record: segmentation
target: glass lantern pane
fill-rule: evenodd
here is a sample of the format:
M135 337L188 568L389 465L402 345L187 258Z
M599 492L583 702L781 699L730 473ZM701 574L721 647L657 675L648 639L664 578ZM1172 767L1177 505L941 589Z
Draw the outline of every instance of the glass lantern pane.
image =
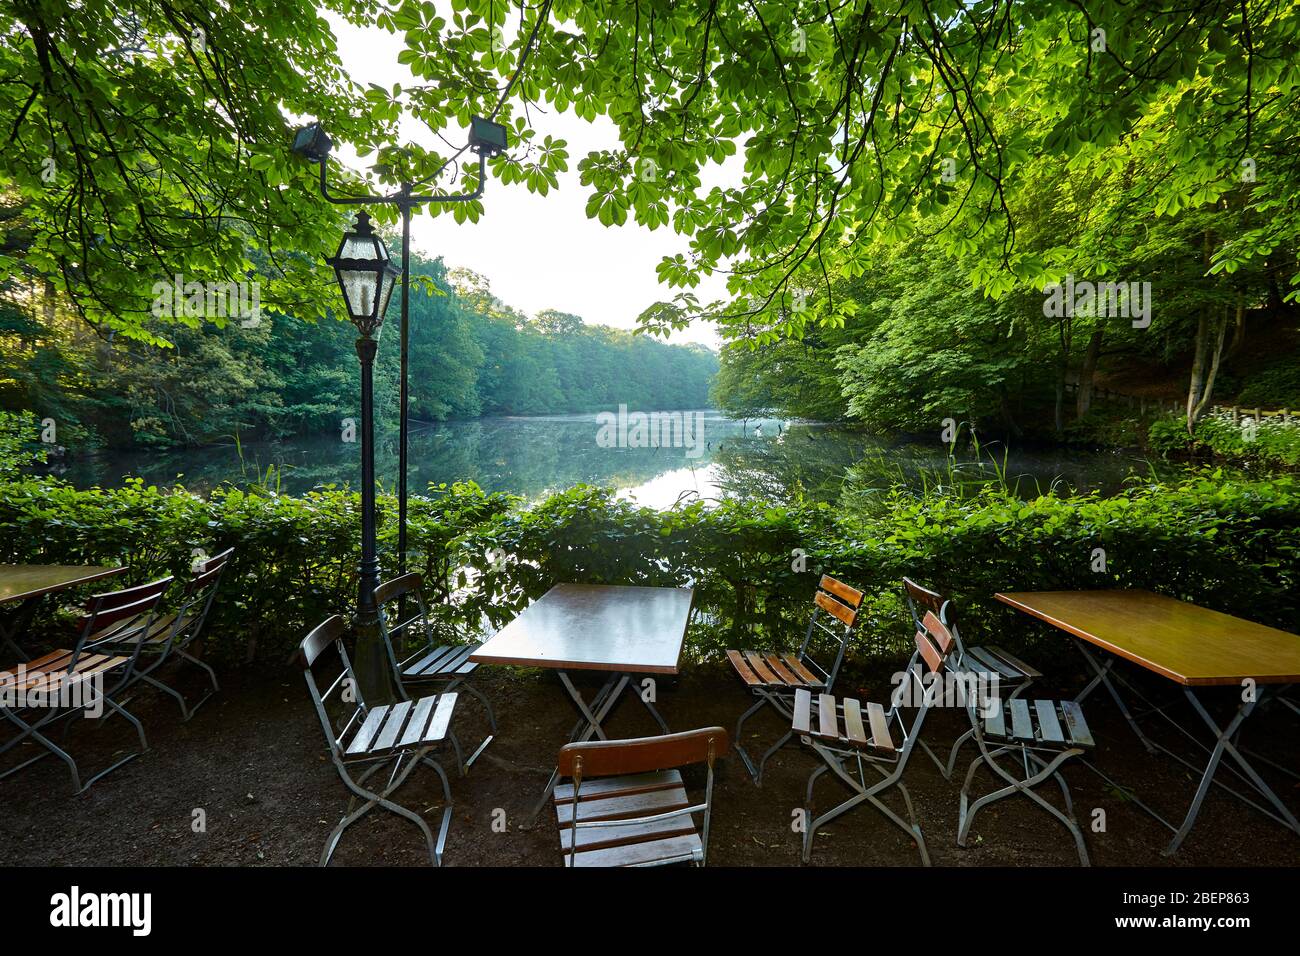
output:
M395 285L396 275L386 269L382 274L381 279L382 284L380 292L380 306L377 316L381 321L385 316L390 298Z
M376 237L350 234L344 241L338 258L376 260L380 258Z
M338 273L347 303L349 314L356 318L368 318L372 315L377 292L377 277L375 271L365 270L345 270Z

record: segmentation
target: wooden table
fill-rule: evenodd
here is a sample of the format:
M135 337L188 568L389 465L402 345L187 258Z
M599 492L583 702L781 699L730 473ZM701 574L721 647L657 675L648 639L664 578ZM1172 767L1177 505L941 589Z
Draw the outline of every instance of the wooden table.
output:
M693 597L692 589L570 584L558 584L473 653L470 662L552 668L582 715L570 736L570 741L585 741L594 736L608 740L601 725L636 674L676 674ZM610 675L590 703L584 700L569 677L569 671L604 671ZM648 695L635 693L665 733L671 732ZM559 779L554 771L529 822L536 819Z
M1201 775L1197 791L1181 825L1176 827L1139 800L1135 802L1176 834L1164 853L1175 853L1192 827L1212 782L1300 835L1300 823L1245 759L1236 741L1240 728L1271 688L1300 682L1300 636L1144 590L1100 590L997 593L999 600L1071 634L1095 675L1075 699L1080 702L1098 686L1104 686L1149 753L1164 752ZM1195 712L1214 734L1213 747L1203 744L1167 713L1168 705L1154 705L1111 669L1121 658L1178 684ZM1147 736L1116 688L1118 682L1149 706L1145 714L1160 714L1210 755L1202 769ZM1221 729L1199 700L1196 689L1237 687L1242 700L1234 717ZM1270 803L1275 813L1214 778L1226 752L1238 766L1224 765ZM1089 647L1108 651L1101 661Z
M17 635L25 629L41 600L46 595L116 575L126 570L123 566L49 565L14 565L0 564L0 605L18 604L8 623L0 622L0 641L9 647L24 661L29 659L16 640Z

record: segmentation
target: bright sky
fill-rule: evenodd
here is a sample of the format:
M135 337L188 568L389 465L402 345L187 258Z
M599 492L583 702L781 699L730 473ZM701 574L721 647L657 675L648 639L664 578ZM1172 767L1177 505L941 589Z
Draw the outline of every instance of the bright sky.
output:
M590 124L574 115L532 110L531 116L539 138L547 134L568 141L569 170L559 176L560 187L545 196L533 194L522 183L505 186L489 178L483 199L485 213L478 223L456 224L452 217L420 215L412 223L412 247L427 256L442 256L449 267L466 267L487 277L496 297L532 316L547 307L579 315L589 324L603 324L626 329L634 328L637 315L653 302L671 299L677 291L659 284L654 269L664 255L685 251L687 239L664 227L651 231L630 221L622 227L606 227L585 215L586 189L580 185L576 164L589 150L615 147L617 138L615 127L605 116ZM336 35L343 64L357 82L412 86L416 80L397 59L403 47L401 36L375 28L356 28L327 13ZM446 155L446 147L418 121L404 120L400 131L405 139ZM710 324L700 323L672 338L674 342L698 341L716 348L720 341ZM704 302L725 297L724 276L714 275L692 290ZM456 143L456 132L448 131L447 139ZM345 160L356 155L341 151Z

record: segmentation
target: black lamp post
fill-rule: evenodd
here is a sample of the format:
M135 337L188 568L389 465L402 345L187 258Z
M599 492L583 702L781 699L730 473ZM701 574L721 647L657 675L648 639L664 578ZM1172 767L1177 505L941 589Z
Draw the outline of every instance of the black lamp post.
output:
M363 210L357 217L354 230L345 234L335 256L325 260L334 270L345 301L349 317L359 332L356 347L361 366L361 446L362 468L361 488L362 532L356 626L358 662L365 662L358 671L362 697L371 701L389 698L391 690L378 633L378 613L374 592L381 580L376 540L375 487L373 411L373 365L383 320L399 271L392 263L384 243L371 227L369 215Z
M415 195L414 190L425 183L404 182L398 192L386 196L338 197L329 194L326 177L326 167L333 143L318 123L308 125L296 132L293 149L296 154L320 165L319 186L322 196L334 204L351 205L391 204L398 207L402 216L400 355L398 522L398 574L406 572L407 540L408 404L409 278L410 221L413 209L425 203L471 201L482 196L486 177L486 159L506 150L508 144L506 127L476 115L471 120L467 148L478 154L478 183L474 192L454 195ZM369 476L362 479L372 499L371 512L373 535L373 460L371 460ZM358 628L363 616L361 609L368 605L373 608L373 597L366 597L359 607ZM363 556L361 589L365 593L367 586L365 560ZM369 413L363 411L365 423L362 429L371 427ZM363 377L369 375L368 366L363 358ZM378 583L377 575L369 588ZM340 272L340 286L345 282ZM391 294L391 280L387 288ZM386 676L387 668L380 668Z

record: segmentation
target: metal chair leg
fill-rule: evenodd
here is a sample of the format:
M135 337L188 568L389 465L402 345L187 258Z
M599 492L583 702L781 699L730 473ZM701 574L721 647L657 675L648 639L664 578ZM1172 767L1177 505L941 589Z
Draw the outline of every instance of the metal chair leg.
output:
M175 699L180 707L182 715L182 722L188 721L192 715L187 706L184 698L182 694L173 688L148 674L141 674L141 679L145 682Z
M771 757L789 742L793 737L793 731L789 730L773 745L764 753L759 762L757 774L755 778L755 784L761 787L762 777L766 762Z
M449 782L444 771L438 763L427 756L427 749L413 756L404 768L398 772L404 755L398 755L393 775L386 787L379 794L362 786L360 782L369 778L376 770L387 765L385 760L371 767L356 781L340 765L341 775L349 790L366 801L360 808L348 811L328 837L319 865L327 866L345 830L373 808L379 806L416 824L425 838L432 865L441 866L442 852L451 819L452 807ZM445 806L437 840L425 820L413 811L388 799L406 780L419 762L431 767L438 773L443 785Z
M752 706L741 715L737 723L735 733L733 737L733 748L740 757L752 779L757 783L758 779L758 771L742 744L742 730L744 722L763 707L766 701L760 697Z
M814 742L813 747L826 762L810 778L808 786L807 805L811 814L813 784L820 773L828 769L839 777L857 793L852 797L818 817L810 823L805 835L803 862L809 862L813 835L823 825L851 810L863 802L869 802L916 843L924 866L931 865L922 831L915 817L910 797L901 781L901 770L897 767L891 772L876 764L872 764L884 778L868 788L861 779L856 779L845 770L837 755ZM903 790L904 801L911 819L910 823L902 819L898 814L879 799L878 794L896 786Z
M962 790L959 815L958 845L964 847L975 817L980 809L992 803L1018 793L1023 794L1065 825L1075 839L1082 866L1090 866L1086 845L1072 810L1072 804L1067 796L1068 816L1032 790L1049 777L1057 776L1061 785L1066 786L1056 770L1070 757L1080 755L1084 752L1078 748L1061 751L1049 762L1045 762L1032 755L1035 762L1044 766L1042 770L1023 779L1015 777L998 764L991 754L985 752L973 762ZM1008 782L1007 786L980 797L973 803L968 803L970 784L981 762L986 762L991 770ZM1014 749L1003 747L997 753Z

